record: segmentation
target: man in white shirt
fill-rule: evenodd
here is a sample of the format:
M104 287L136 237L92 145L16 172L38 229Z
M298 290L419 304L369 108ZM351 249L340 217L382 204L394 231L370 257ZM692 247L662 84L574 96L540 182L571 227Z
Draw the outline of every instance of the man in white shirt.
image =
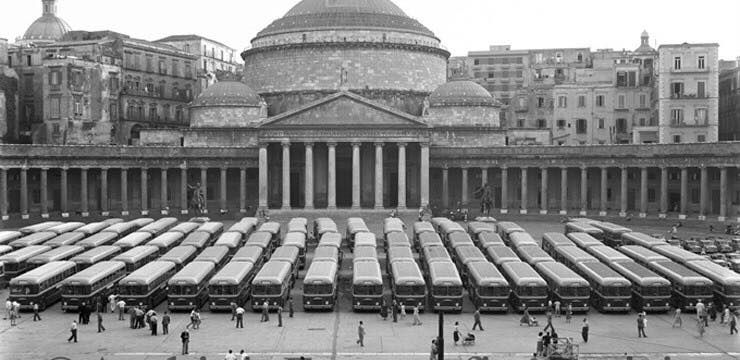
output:
M235 355L231 349L230 349L224 359L225 360L237 360L237 356Z
M114 294L112 294L108 296L109 305L111 313L114 313L116 308L116 297L118 297Z
M236 328L243 328L243 318L245 311L244 307L238 306L235 311L236 321Z
M118 301L116 305L118 308L119 315L118 320L124 320L124 314L125 312L126 302L122 299Z
M10 318L10 314L12 310L13 305L9 298L8 298L5 303L6 317L2 320L6 320Z

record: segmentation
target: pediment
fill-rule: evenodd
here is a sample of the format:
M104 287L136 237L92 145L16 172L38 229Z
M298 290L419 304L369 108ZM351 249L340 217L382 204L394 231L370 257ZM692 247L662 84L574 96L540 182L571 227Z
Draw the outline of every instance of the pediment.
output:
M428 128L426 124L414 116L378 103L353 93L345 92L340 92L325 98L271 118L259 127L264 128L281 128L292 127L301 128L351 127L412 128Z

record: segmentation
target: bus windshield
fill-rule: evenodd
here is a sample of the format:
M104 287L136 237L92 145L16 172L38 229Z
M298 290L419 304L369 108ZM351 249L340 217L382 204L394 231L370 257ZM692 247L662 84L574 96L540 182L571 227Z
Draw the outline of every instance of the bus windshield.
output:
M87 285L73 285L69 286L64 286L63 289L63 294L66 295L86 295L91 293L92 291L91 287Z
M547 287L543 286L522 286L517 288L517 293L519 296L540 297L547 296L548 291Z
M396 290L397 295L423 295L424 293L424 286L422 285L401 285L397 287L397 292Z
M123 286L119 287L119 291L121 295L146 295L148 292L148 286L146 285L125 285L127 286Z
M712 287L708 285L691 285L683 287L683 291L684 295L689 296L711 296L713 292Z
M505 297L509 296L510 292L507 287L497 286L487 286L483 287L480 287L478 290L479 295L483 297Z
M281 285L253 285L253 294L257 295L270 296L276 296L281 295L282 291Z
M624 286L608 286L601 288L602 295L609 297L627 297L631 296L631 288Z
M330 284L304 284L304 294L317 295L329 295L333 293L333 286Z
M728 286L724 286L725 294L725 295L732 296L736 296L740 295L740 285L726 285Z
M433 295L438 296L462 296L462 287L458 286L433 286Z
M39 286L37 285L14 285L10 287L10 294L15 295L26 295L37 294L39 291Z
M382 294L382 285L355 285L354 288L354 294L357 295L378 295Z
M671 290L670 286L645 286L640 288L641 294L644 296L670 296L671 292Z
M170 285L168 291L170 295L179 295L186 296L193 295L198 293L198 286L196 285Z
M212 295L234 295L238 293L238 286L232 285L211 285L209 288L209 294Z
M582 286L571 286L569 287L560 287L558 290L559 295L565 297L586 297L590 296L590 288Z

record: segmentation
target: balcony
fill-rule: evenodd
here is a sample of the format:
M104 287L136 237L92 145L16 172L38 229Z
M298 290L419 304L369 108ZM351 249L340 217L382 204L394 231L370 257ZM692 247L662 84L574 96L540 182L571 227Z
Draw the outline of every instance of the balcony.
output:
M686 68L676 69L673 67L670 69L670 73L675 74L694 74L705 73L709 73L711 69L709 66L707 66L702 69L701 69L697 67Z
M186 94L169 95L171 96L162 95L158 90L152 91L130 89L126 87L123 87L120 94L123 95L137 96L144 97L160 99L176 101L185 102L191 102L193 97Z
M706 93L702 94L692 94L676 93L672 93L670 97L670 99L675 100L699 100L708 99L710 95Z

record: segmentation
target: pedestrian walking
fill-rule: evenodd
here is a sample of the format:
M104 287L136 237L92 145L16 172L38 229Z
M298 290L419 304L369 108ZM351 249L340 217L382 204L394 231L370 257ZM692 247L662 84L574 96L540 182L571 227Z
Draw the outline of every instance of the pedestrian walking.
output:
M705 321L701 320L702 319L697 319L697 329L700 337L703 337L705 330Z
M196 308L194 311L194 329L199 329L200 326L202 322L202 319L200 314L198 310Z
M645 337L646 339L647 335L645 333L645 318L641 312L638 316L637 320L638 338Z
M572 305L573 304L569 303L566 309L566 323L571 323L572 316L573 312Z
M554 310L554 308L552 300L548 300L547 311L549 312L553 312Z
M18 317L18 314L16 310L15 309L11 309L10 314L10 320L11 326L16 326L16 322Z
M236 316L236 328L243 328L243 319L245 311L246 310L242 307L237 307L236 312L235 310Z
M103 318L101 312L97 312L96 314L97 319L98 333L102 332L106 330L103 324Z
M436 360L437 358L438 349L437 344L437 340L435 339L433 339L430 351L430 360Z
M543 343L543 353L542 355L546 357L549 355L550 349L551 340L551 336L549 332L547 332L543 335L542 339Z
M394 323L398 321L398 304L395 298L392 303L392 310L391 308L393 320Z
M114 313L116 309L117 305L117 295L113 294L110 294L108 297L109 308L111 313Z
M460 339L459 327L459 323L455 321L453 333L453 337L454 345L457 346Z
M164 335L168 335L168 327L171 320L170 317L167 312L165 312L162 318L162 334Z
M289 318L293 318L294 316L294 302L292 296L288 298L288 306Z
M479 331L484 331L483 327L482 329L481 321L480 310L481 309L477 308L476 309L473 316L474 316L474 323L472 328L473 332L476 328L476 326L481 330Z
M729 324L730 328L730 333L731 335L736 334L738 333L737 324L737 317L738 317L737 313L732 313L730 316Z
M358 327L358 339L356 343L360 345L362 347L364 347L364 337L366 333L362 321L360 321Z
M588 342L589 334L589 324L587 318L584 318L582 326L582 337L584 342L586 343Z
M10 317L11 312L13 307L12 303L9 298L8 298L5 303L5 307L6 317L2 319L4 320L8 320Z
M236 318L236 313L237 305L236 303L232 301L230 304L231 313L232 317L231 316L231 321L234 321Z
M278 327L282 327L283 326L282 317L283 307L279 305L277 310L278 322Z
M561 302L558 300L557 299L554 303L555 311L555 316L559 318L560 316L561 318Z
M707 307L707 311L712 322L716 321L717 315L717 310L715 306L711 303L709 303Z
M383 301L380 308L380 316L384 321L387 320L388 316L388 305Z
M416 304L413 308L413 324L411 324L417 326L415 325L421 326L422 324L419 314L419 306L417 305Z
M722 324L729 323L730 317L731 315L729 307L725 307L723 311L723 313L721 321Z
M137 306L136 311L136 329L140 329L145 327L145 315L146 317L144 310Z
M155 314L152 315L149 320L150 323L151 333L152 336L157 336L158 324L158 319L155 312Z
M39 307L38 303L33 303L33 314L34 312L33 320L34 322L38 320L39 321L41 321L42 320L39 314Z
M188 329L192 326L194 328L195 328L196 322L196 311L197 310L193 309L190 314L190 323L186 325L186 329Z
M78 326L78 322L74 320L73 319L70 329L71 334L69 338L68 337L68 342L72 341L73 339L76 344L78 341L77 334Z
M400 316L403 321L405 319L407 314L406 313L406 308L405 303L401 303L400 306Z
M84 302L82 302L78 309L78 321L77 319L78 324L84 324L85 317L84 313L85 314L86 303Z
M237 356L235 355L231 349L229 349L227 354L224 359L225 360L237 360Z
M118 320L120 321L124 320L124 316L126 304L126 302L122 299L117 302L118 314L119 312Z
M184 329L180 336L181 337L182 347L182 355L187 355L189 352L190 332L189 334L188 328Z
M549 328L552 332L553 331L555 330L553 325L552 322L552 317L553 315L551 311L549 309L546 314L547 320L547 324L543 331L546 332L547 332Z
M264 301L262 307L262 313L261 322L268 322L269 320L269 305L267 301Z
M681 328L682 326L681 309L679 308L677 308L674 313L673 319L672 322L672 326L673 328L677 327Z

